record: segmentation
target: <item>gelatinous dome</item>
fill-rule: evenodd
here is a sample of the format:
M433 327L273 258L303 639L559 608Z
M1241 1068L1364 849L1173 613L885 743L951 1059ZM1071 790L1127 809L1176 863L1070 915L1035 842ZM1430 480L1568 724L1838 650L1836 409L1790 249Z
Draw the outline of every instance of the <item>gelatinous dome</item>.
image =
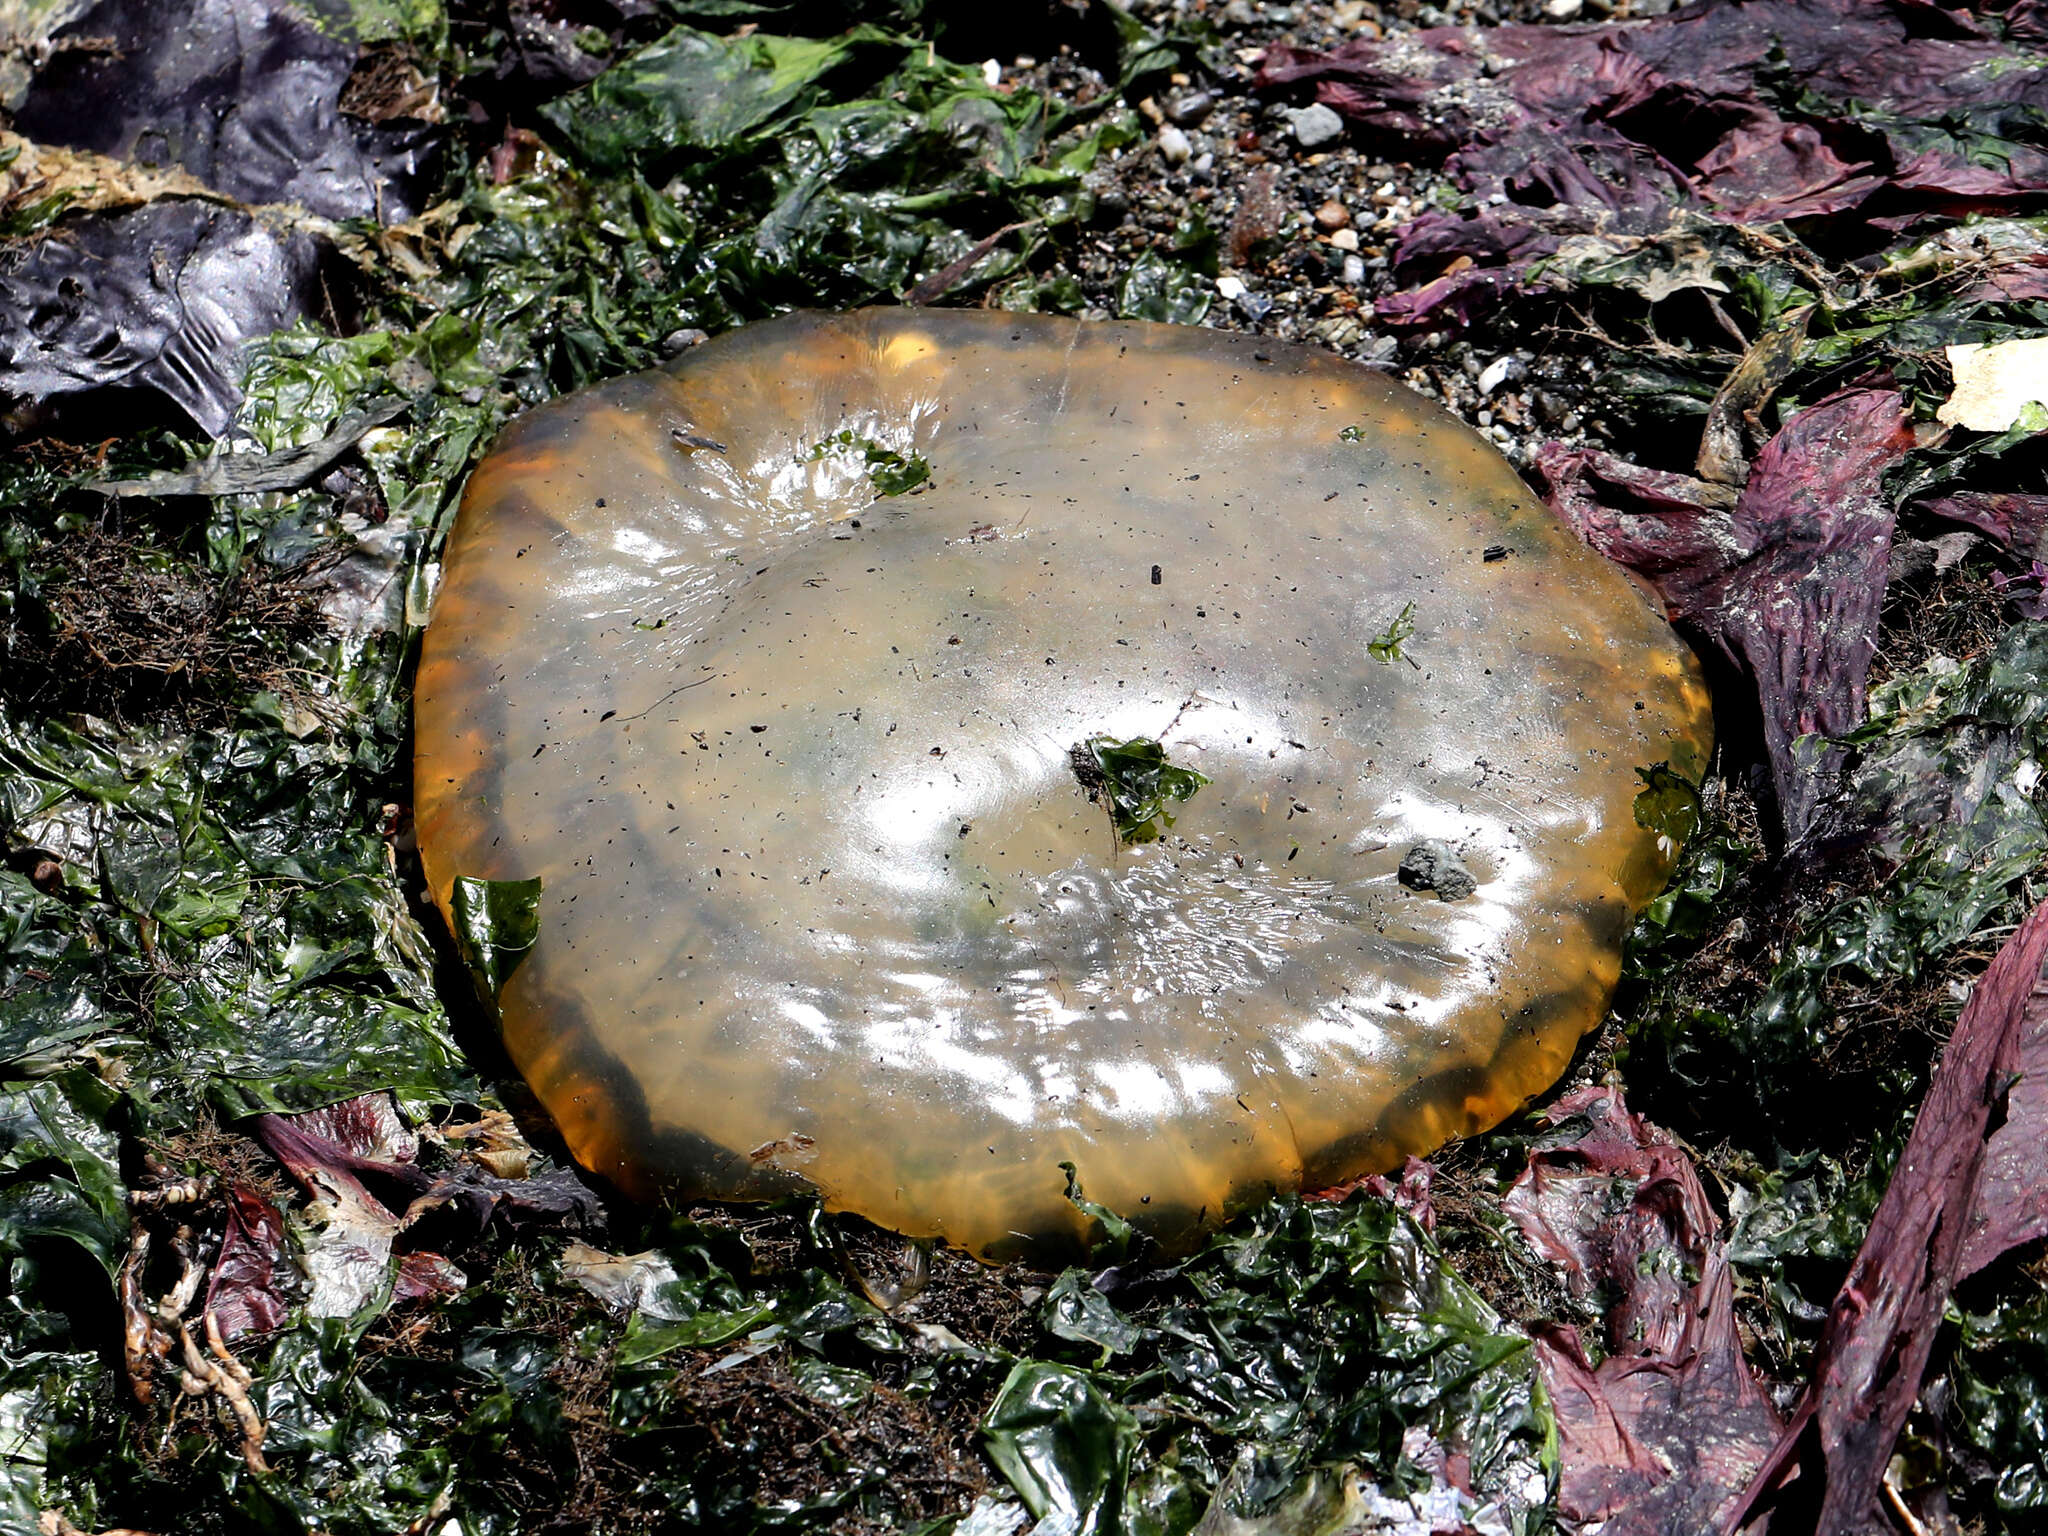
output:
M944 310L795 316L729 333L661 369L576 393L516 422L471 479L418 678L416 780L420 849L444 911L457 877L542 880L539 940L498 999L506 1044L580 1159L629 1188L746 1199L810 1182L832 1206L989 1256L1062 1248L1083 1228L1058 1165L1076 1163L1087 1193L1174 1243L1270 1191L1323 1186L1495 1123L1553 1080L1610 998L1627 921L1667 876L1671 852L1633 819L1639 766L1701 768L1709 708L1691 656L1623 576L1575 542L1472 431L1387 378L1315 351L1203 330ZM1126 847L1079 784L1071 749L1098 736L1157 739L1172 762L1209 777L1159 841Z

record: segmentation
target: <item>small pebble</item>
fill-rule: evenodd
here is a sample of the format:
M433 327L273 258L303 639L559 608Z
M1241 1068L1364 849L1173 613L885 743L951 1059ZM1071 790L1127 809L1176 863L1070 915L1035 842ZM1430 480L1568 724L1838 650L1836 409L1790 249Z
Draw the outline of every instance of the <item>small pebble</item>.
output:
M1434 891L1441 900L1458 902L1476 892L1478 881L1450 845L1439 840L1429 839L1414 845L1400 863L1396 874L1399 882L1410 889Z
M1501 356L1488 365L1477 375L1477 387L1482 396L1490 395L1503 384L1514 378L1520 377L1524 370L1521 361L1510 354Z
M1215 106L1216 98L1214 92L1199 90L1178 97L1167 107L1167 115L1172 122L1184 128L1197 126L1209 116Z
M1347 254L1342 265L1342 281L1349 286L1358 286L1364 282L1366 275L1366 267L1363 258L1355 254Z
M1232 274L1224 274L1217 278L1215 284L1218 295L1227 302L1234 301L1248 291L1242 279Z
M674 331L663 337L658 346L664 356L673 357L707 340L709 334L702 329L687 328Z
M1192 146L1187 134L1178 127L1170 123L1159 128L1157 142L1161 156L1170 164L1180 164L1186 162L1192 154Z
M1333 144L1342 138L1345 130L1343 120L1332 108L1317 102L1292 114L1292 133L1298 144L1304 149L1313 150Z
M1347 252L1356 252L1359 248L1359 239L1356 231L1348 228L1335 231L1330 237L1329 242L1333 248Z
M1347 208L1339 201L1332 199L1323 203L1314 213L1314 223L1325 232L1333 232L1345 229L1351 222L1351 216Z

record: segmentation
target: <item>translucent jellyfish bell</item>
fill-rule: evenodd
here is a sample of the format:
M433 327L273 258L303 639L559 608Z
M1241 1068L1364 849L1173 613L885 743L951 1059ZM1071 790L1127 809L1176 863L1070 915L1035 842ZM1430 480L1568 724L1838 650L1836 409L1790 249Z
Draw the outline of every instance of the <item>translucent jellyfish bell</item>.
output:
M539 940L497 999L507 1047L581 1160L631 1190L744 1200L812 1184L830 1206L991 1257L1065 1250L1085 1228L1059 1167L1172 1246L1273 1191L1326 1186L1495 1123L1552 1082L1611 997L1628 921L1666 878L1674 852L1632 815L1641 769L1664 761L1696 778L1709 742L1709 706L1694 660L1628 580L1573 539L1475 433L1384 376L1308 349L1196 329L946 310L794 316L727 334L662 369L575 393L516 422L471 479L418 676L416 810L423 860L444 909L457 877L542 880ZM1076 772L1074 748L1101 738L1150 740L1207 780L1145 844L1124 841Z

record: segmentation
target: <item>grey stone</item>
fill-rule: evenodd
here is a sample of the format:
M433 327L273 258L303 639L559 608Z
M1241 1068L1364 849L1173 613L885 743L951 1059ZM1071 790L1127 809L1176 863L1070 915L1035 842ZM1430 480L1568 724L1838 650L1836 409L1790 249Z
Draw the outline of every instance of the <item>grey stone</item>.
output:
M1441 900L1458 901L1476 892L1478 881L1451 846L1439 840L1429 839L1414 845L1402 860L1397 872L1400 882L1411 889L1434 891Z
M1345 130L1343 120L1332 108L1317 102L1292 114L1292 132L1298 144L1304 149L1313 150L1329 145L1342 138Z
M1478 373L1477 386L1482 396L1489 396L1503 384L1521 377L1526 371L1525 365L1511 353L1495 359Z

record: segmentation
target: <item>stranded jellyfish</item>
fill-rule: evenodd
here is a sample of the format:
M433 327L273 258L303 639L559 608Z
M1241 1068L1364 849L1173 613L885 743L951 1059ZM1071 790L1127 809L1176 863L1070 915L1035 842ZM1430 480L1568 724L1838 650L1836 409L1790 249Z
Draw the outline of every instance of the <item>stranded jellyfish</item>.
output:
M828 1206L994 1258L1065 1251L1087 1227L1063 1173L1172 1247L1272 1192L1326 1186L1494 1124L1553 1082L1611 997L1625 928L1668 875L1674 848L1633 814L1647 768L1697 778L1708 743L1709 707L1693 659L1627 578L1574 541L1475 433L1386 377L1311 350L1199 329L946 311L797 315L732 332L659 369L575 393L513 424L469 483L418 676L416 806L422 858L444 912L458 878L540 881L537 939L495 999L509 1052L581 1161L633 1192L744 1200L814 1186Z

